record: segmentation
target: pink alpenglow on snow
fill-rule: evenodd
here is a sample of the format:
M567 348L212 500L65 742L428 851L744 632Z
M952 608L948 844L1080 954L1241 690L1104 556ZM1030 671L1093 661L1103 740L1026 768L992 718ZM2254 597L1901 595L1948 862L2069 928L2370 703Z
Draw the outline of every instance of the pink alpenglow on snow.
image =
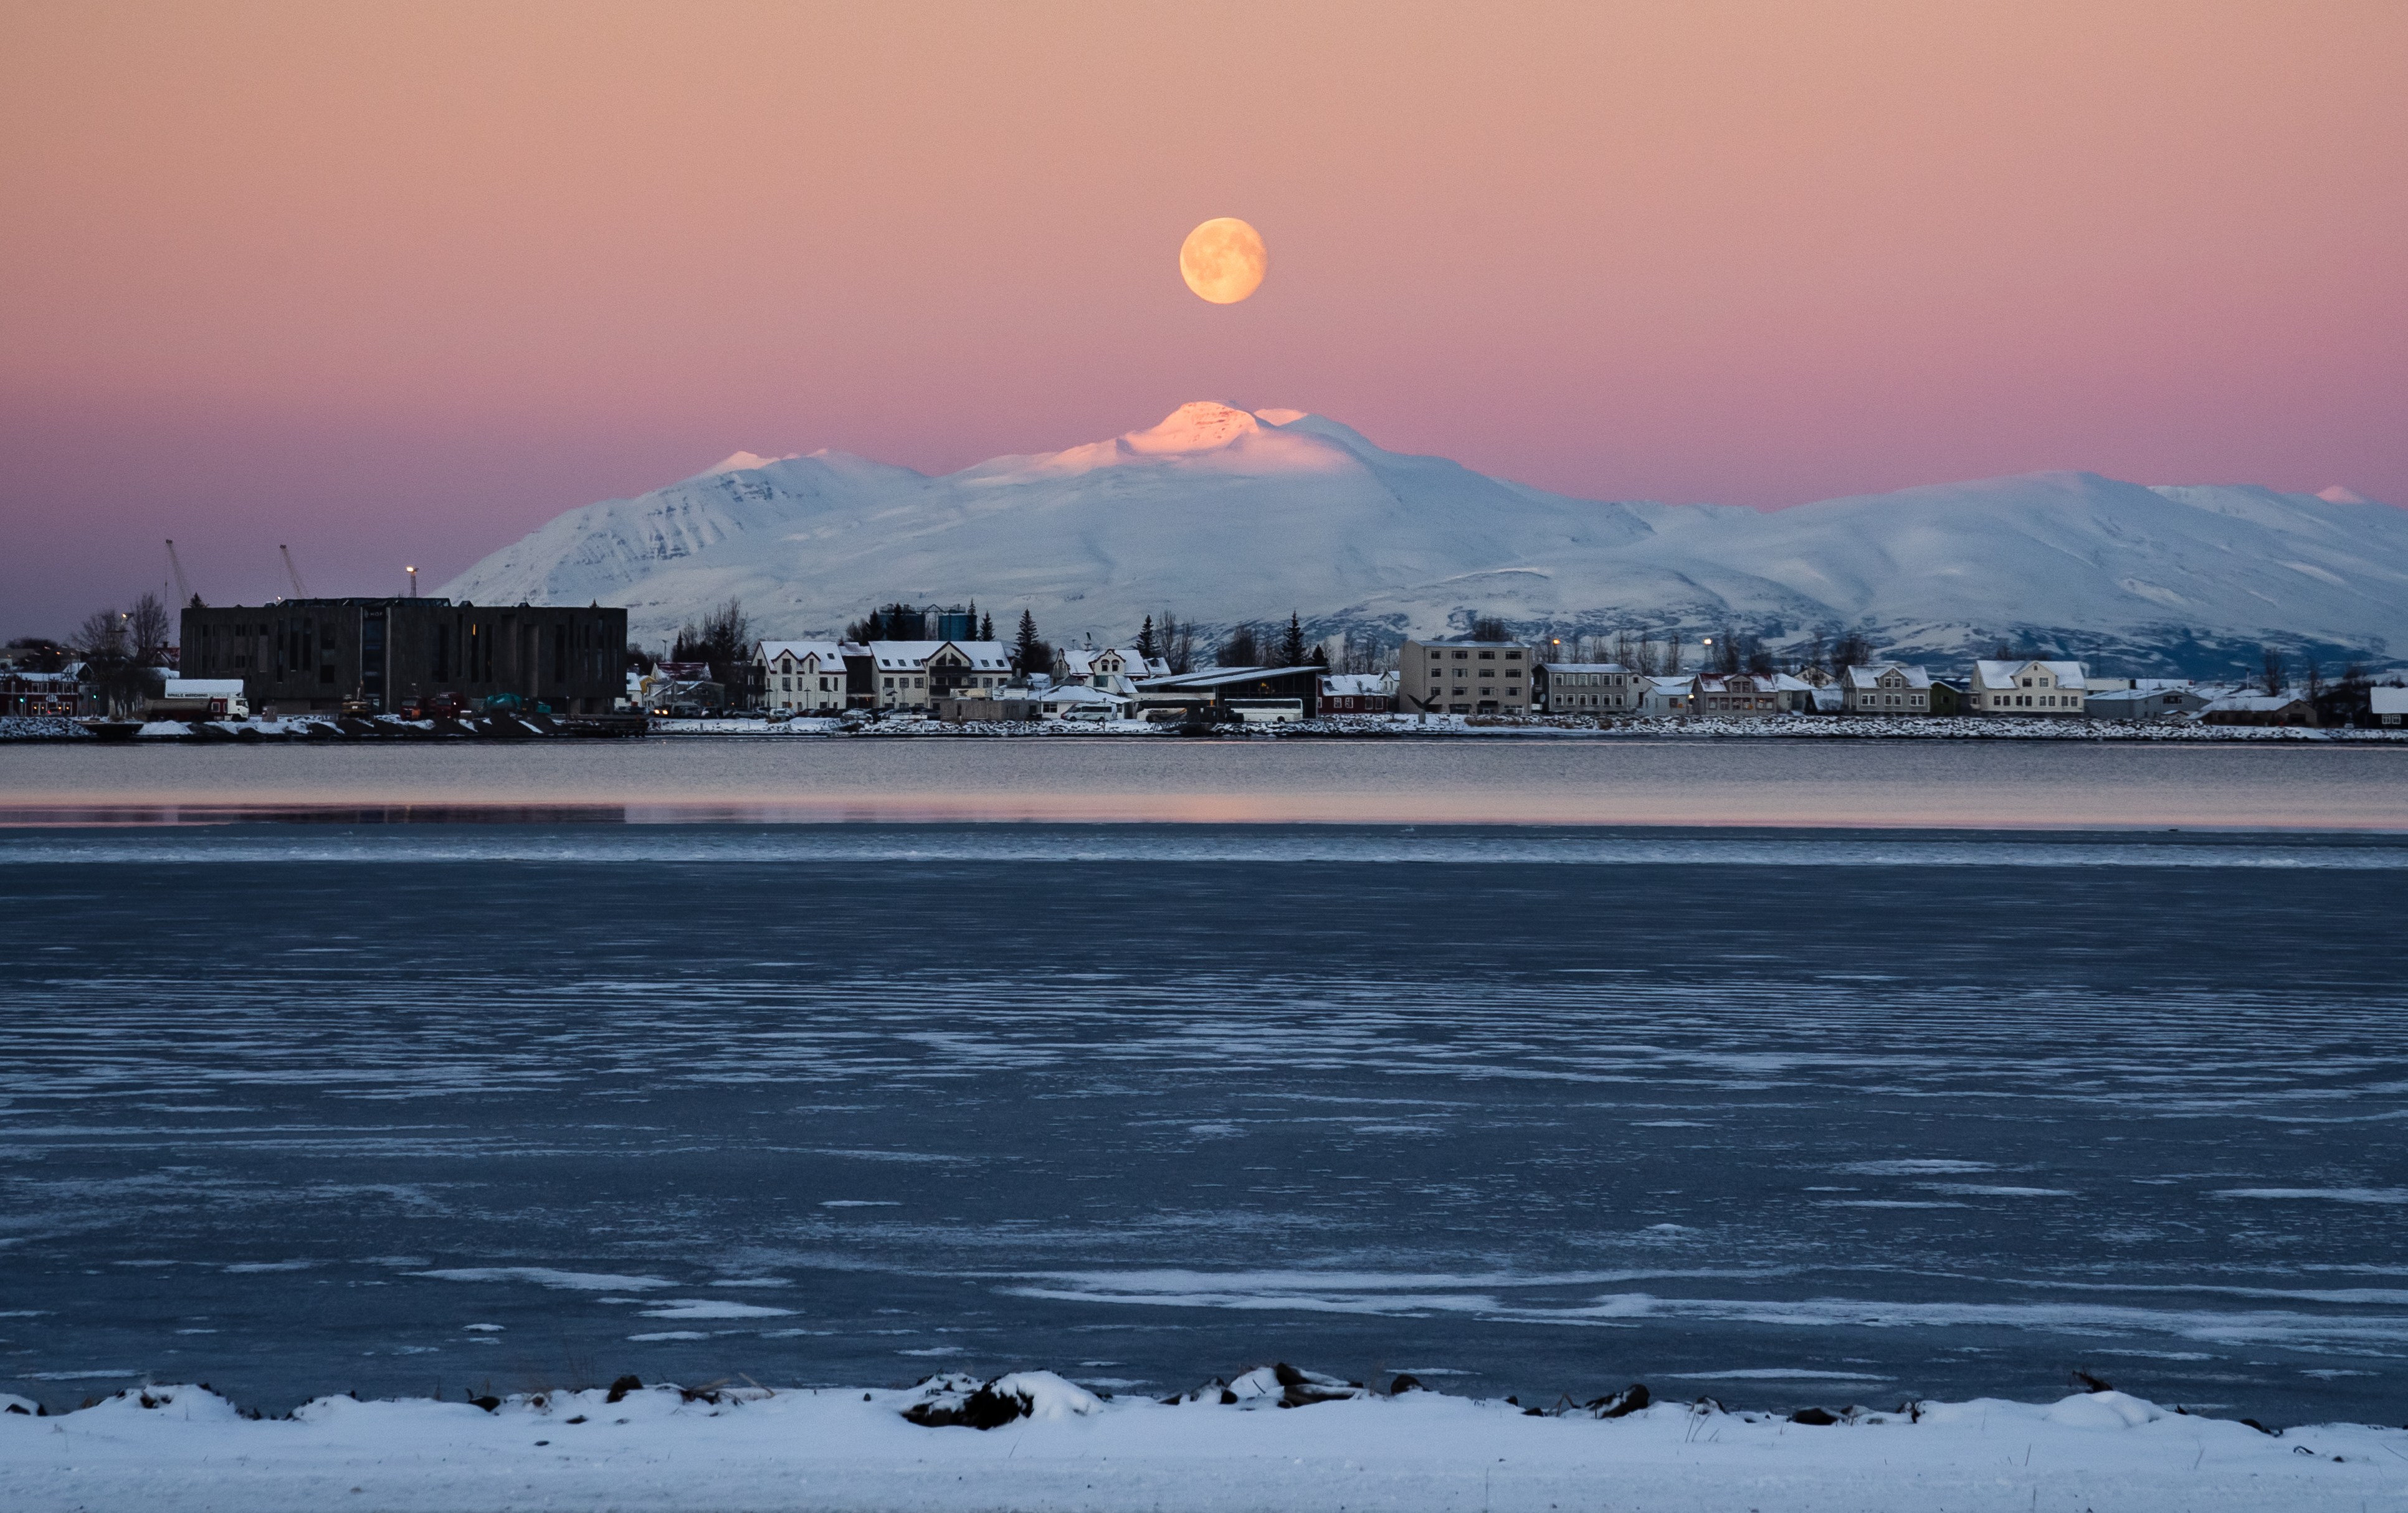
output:
M1933 1509L2114 1508L2119 1513L2265 1513L2272 1509L2397 1507L2408 1494L2408 1431L2338 1423L2266 1433L2240 1422L2179 1414L2118 1392L2088 1392L2046 1405L1994 1400L1835 1413L1830 1423L1663 1403L1614 1419L1531 1417L1515 1406L1416 1391L1259 1412L1271 1402L1104 1400L1052 1373L1028 1371L985 1384L1023 1411L996 1428L924 1427L903 1417L935 1389L685 1392L670 1388L520 1395L494 1405L320 1398L285 1420L248 1420L227 1401L197 1387L147 1388L56 1419L0 1412L0 1506L31 1513L159 1513L205 1507L294 1513L350 1507L431 1513L486 1513L499 1506L639 1506L667 1510L1062 1510L1173 1506L1197 1513L1270 1508L1539 1513L1611 1505L1675 1513L1780 1508L1784 1513L1922 1513Z

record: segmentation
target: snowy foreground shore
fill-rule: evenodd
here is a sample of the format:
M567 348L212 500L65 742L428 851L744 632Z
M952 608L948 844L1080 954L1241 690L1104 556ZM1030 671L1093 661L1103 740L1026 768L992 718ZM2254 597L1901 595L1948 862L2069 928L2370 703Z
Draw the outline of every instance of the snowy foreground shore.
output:
M1796 1419L1662 1403L1613 1416L1614 1403L1552 1416L1426 1392L1314 1400L1316 1388L1283 1390L1267 1368L1178 1402L1104 1401L1048 1372L895 1390L689 1391L660 1387L538 1394L471 1402L316 1400L284 1420L251 1420L205 1388L150 1388L58 1417L35 1417L22 1399L0 1417L0 1506L16 1511L409 1509L485 1513L507 1509L1098 1510L1527 1510L1609 1509L1885 1513L1895 1510L2235 1510L2408 1508L2408 1431L2340 1424L2266 1433L2240 1422L2182 1415L2116 1392L2091 1392L2043 1405L1985 1400ZM926 1426L905 1414L926 1420L968 1417L991 1427Z

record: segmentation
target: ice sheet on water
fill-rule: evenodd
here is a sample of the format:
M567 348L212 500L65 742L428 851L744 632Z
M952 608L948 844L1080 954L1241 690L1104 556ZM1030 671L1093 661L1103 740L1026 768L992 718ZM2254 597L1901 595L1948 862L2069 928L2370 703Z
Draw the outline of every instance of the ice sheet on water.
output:
M677 1320L740 1319L792 1316L793 1309L746 1304L722 1299L665 1300L661 1306L647 1307L641 1310L644 1317Z
M2220 1198L2237 1199L2328 1201L2353 1204L2389 1206L2408 1204L2408 1188L2253 1188L2219 1190L2211 1195Z
M641 1276L578 1272L534 1266L501 1266L433 1269L410 1273L416 1276L460 1282L527 1281L556 1290L596 1292L632 1292L667 1288L677 1284L664 1279Z

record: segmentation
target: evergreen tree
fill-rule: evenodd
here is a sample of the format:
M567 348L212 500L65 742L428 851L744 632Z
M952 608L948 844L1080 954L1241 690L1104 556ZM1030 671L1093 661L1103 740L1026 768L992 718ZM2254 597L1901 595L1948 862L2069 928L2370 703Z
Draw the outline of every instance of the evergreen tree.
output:
M1050 655L1045 659L1047 665L1037 665L1039 649L1041 646L1031 610L1024 609L1017 631L1013 657L1015 669L1024 678L1032 673L1050 671Z
M1292 610L1290 623L1282 635L1278 656L1279 665L1292 667L1303 664L1307 659L1305 643L1298 615Z
M991 613L982 618L978 636L981 641L991 642L995 639L995 632Z
M1151 661L1159 655L1153 616L1149 614L1145 618L1135 642L1135 649L1140 656Z

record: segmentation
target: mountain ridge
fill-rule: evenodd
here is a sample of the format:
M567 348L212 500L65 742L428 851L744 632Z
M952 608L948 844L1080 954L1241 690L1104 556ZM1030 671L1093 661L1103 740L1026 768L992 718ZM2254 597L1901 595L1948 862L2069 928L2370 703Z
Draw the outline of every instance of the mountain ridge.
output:
M1934 660L1986 654L1998 645L2120 659L2149 670L2220 671L2268 642L2337 660L2408 652L2408 512L2379 504L2246 485L2144 486L2074 469L1929 485L1760 511L1742 507L1583 500L1475 472L1447 459L1387 451L1344 423L1307 412L1191 402L1153 426L1055 451L1001 456L939 476L826 450L772 459L747 453L646 494L573 508L470 567L439 592L480 602L604 600L629 606L631 633L649 644L714 603L739 596L765 635L832 634L875 603L976 600L1002 616L1028 607L1050 635L1125 638L1143 615L1169 609L1209 630L1300 614L1313 634L1394 638L1447 632L1491 614L1531 635L1756 633L1777 647L1809 635L1860 629L1890 651Z

